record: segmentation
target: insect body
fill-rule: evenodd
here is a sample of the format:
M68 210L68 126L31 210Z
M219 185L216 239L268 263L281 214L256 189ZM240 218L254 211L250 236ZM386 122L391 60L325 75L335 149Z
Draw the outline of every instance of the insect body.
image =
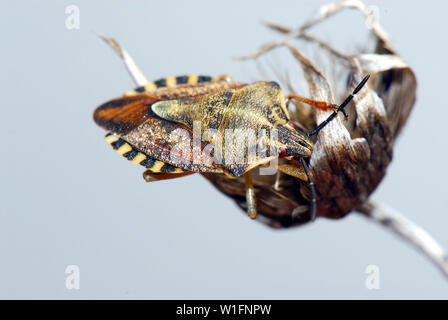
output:
M226 75L216 78L201 76L166 77L129 92L122 97L108 102L97 108L94 114L95 122L109 131L105 138L116 151L131 161L147 167L143 177L148 181L174 178L197 172L208 172L227 175L231 177L245 176L246 185L246 199L248 215L252 218L256 218L256 198L250 171L255 168L278 158L285 158L289 161L278 166L279 171L309 183L311 191L310 215L313 220L316 212L316 195L307 161L313 152L313 143L311 137L316 134L341 111L345 113L344 108L367 81L369 76L365 77L353 92L339 107L325 102L315 101L298 96L285 97L278 83L261 81L251 84L226 82ZM290 119L286 104L289 99L295 99L324 110L335 110L328 118L309 133L302 132ZM242 145L234 142L244 140L248 143Z

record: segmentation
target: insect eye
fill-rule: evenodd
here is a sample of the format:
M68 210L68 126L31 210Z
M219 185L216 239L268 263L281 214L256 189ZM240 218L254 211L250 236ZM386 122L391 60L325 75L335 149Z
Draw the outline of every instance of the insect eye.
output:
M278 153L279 157L283 157L286 156L286 149L282 148L278 148Z

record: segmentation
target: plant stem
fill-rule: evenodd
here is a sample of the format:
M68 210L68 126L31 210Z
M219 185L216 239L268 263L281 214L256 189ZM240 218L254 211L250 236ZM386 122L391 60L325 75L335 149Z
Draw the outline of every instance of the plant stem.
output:
M386 227L390 230L397 234L407 242L415 246L431 260L442 272L448 278L448 256L445 251L435 240L430 234L395 210L383 204L369 200L356 210L363 214L368 218Z

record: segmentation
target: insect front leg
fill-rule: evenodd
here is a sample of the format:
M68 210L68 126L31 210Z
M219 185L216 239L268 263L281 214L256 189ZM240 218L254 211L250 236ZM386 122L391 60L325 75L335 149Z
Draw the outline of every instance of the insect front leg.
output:
M285 174L306 182L308 181L308 178L304 169L302 165L298 166L291 164L279 164L278 167L278 171L279 171Z
M246 199L247 211L248 215L251 219L255 219L257 216L257 207L256 200L255 189L253 185L252 177L250 172L246 172L244 175L245 181L246 195Z
M312 179L312 175L303 157L300 157L301 166L296 166L292 164L279 164L278 170L283 173L292 176L308 183L310 188L311 193L311 197L310 201L311 203L310 208L310 212L311 220L314 220L316 216L316 193L314 183Z

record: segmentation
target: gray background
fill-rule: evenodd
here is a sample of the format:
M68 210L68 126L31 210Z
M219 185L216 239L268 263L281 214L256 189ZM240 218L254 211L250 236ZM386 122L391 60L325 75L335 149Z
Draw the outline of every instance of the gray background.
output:
M320 1L285 1L2 1L0 5L1 104L0 213L0 298L182 298L255 298L324 298L448 298L448 283L434 266L418 252L384 229L355 214L338 221L319 219L313 225L284 231L272 230L247 218L230 199L219 193L199 175L147 185L141 177L142 168L129 163L112 151L103 138L104 132L92 122L92 112L96 106L135 86L117 57L93 32L100 31L116 38L132 55L149 79L188 73L212 74L231 73L240 81L250 81L258 74L252 62L236 62L232 58L252 51L277 36L260 25L262 19L296 27L314 13ZM440 1L397 1L367 2L379 6L381 20L403 57L416 71L419 83L417 104L395 150L394 160L385 179L373 196L397 209L432 233L444 246L448 248L448 217L446 151L446 76L448 69L446 59L447 3ZM330 19L318 32L343 51L363 42L364 24L359 13L349 12ZM65 289L65 267L72 264L81 267L81 290ZM365 267L370 264L378 265L381 273L381 290L365 289ZM65 26L65 6L75 4L80 7L81 29L69 31ZM291 73L299 72L298 65L286 65Z

